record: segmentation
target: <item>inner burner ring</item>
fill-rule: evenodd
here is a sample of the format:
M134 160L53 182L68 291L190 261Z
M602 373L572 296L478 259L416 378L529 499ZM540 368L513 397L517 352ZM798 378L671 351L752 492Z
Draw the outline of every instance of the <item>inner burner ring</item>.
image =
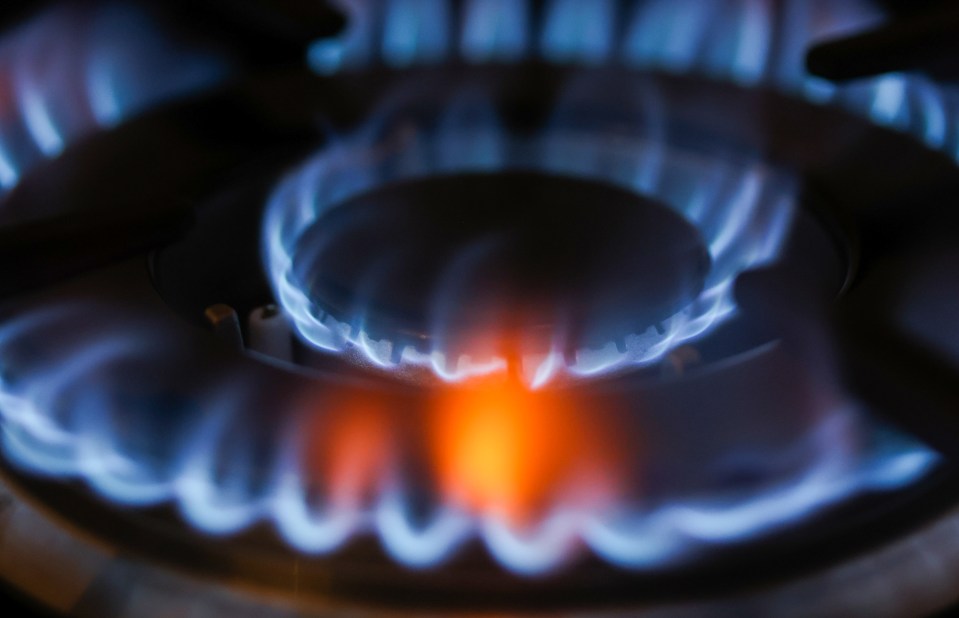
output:
M419 381L427 367L433 376L452 383L512 367L533 387L559 377L582 378L653 365L683 344L695 342L736 315L732 284L739 273L777 259L794 224L798 198L791 175L748 151L722 156L676 139L656 84L642 84L613 108L604 90L573 88L534 116L521 112L526 104L475 92L471 85L442 92L391 95L356 128L323 147L287 175L272 192L266 207L262 243L273 293L301 337L314 348ZM461 213L473 223L457 223L447 214L444 227L476 228L454 241L442 232L424 234L443 213L442 202L462 202ZM331 269L347 273L335 282L315 268L320 258L334 260ZM431 214L408 206L418 200L436 203ZM348 227L350 240L340 244L332 230ZM539 246L520 261L515 255L522 245ZM509 212L511 191L523 204ZM561 220L566 232L550 233L550 226ZM657 211L652 227L637 221ZM349 244L352 257L334 256ZM522 196L538 184L542 195ZM398 281L416 281L407 292ZM374 199L385 204L377 217ZM529 271L517 279L511 268ZM583 212L577 225L570 211Z
M699 230L669 207L625 189L597 181L526 171L449 174L395 182L358 195L324 212L298 239L292 271L312 303L311 314L319 320L334 319L373 340L388 342L395 363L408 345L426 353L435 348L454 358L508 358L531 354L543 358L554 350L571 359L580 348L600 347L625 335L657 327L700 295L712 262Z

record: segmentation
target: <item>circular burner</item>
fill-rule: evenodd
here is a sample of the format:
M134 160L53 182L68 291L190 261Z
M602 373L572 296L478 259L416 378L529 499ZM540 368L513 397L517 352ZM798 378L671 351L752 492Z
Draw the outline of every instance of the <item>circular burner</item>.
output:
M291 135L306 139L321 110L346 135L370 107L332 104L340 96L382 100L420 73L391 82L379 74L317 82L315 77L271 81L213 99L185 114L145 119L66 154L10 197L23 206L59 197L66 208L82 210L110 191L125 208L142 200L142 187L163 176L163 190L203 187L198 175L240 173L242 180L207 195L190 235L155 255L151 281L140 261L129 263L122 275L103 273L103 286L87 280L43 296L24 298L21 314L45 318L17 325L27 334L0 347L1 360L41 369L3 387L21 416L7 420L24 440L4 444L4 454L30 471L57 476L47 494L34 476L24 477L22 490L76 517L78 525L116 543L124 520L143 553L207 575L222 575L281 591L294 565L308 589L370 599L372 588L428 603L438 594L502 605L517 597L533 603L612 603L706 592L719 582L737 587L778 580L881 542L935 513L940 478L928 475L929 453L878 432L862 410L834 415L832 394L855 406L861 393L823 389L816 372L785 346L769 346L769 335L754 312L715 331L716 339L735 333L703 355L705 367L652 380L653 371L559 386L596 399L583 415L602 423L606 393L630 402L634 426L622 436L643 438L636 499L622 500L621 519L572 523L576 544L591 555L570 569L537 551L539 538L510 535L486 512L465 519L466 541L444 539L441 569L419 571L435 530L413 503L423 494L423 468L410 461L406 476L352 509L332 510L312 492L308 458L296 459L312 436L340 435L305 421L322 417L344 383L360 388L343 356L328 355L351 373L291 372L231 351L198 355L211 341L172 318L169 305L198 322L210 303L229 302L243 318L272 299L256 249L264 210L280 175L310 153L331 147L320 135L294 152L285 149ZM834 109L819 109L774 95L681 78L589 71L590 92L656 91L670 112L661 125L679 148L660 187L681 193L704 159L721 160L715 169L737 173L744 151L797 172L801 207L817 201L845 207L865 246L875 248L875 205L881 197L882 213L928 211L930 199L911 168L863 166L866 153L899 153L933 179L955 180L955 170L913 142L856 122ZM536 67L505 71L426 71L417 93L483 83L517 135L555 108L555 93L569 91L577 73ZM368 412L392 429L371 434L390 438L398 455L422 453L420 397L430 389L387 381L383 373L361 383L397 404ZM820 225L804 237L797 223L812 222L809 213L798 212L779 260L830 274L847 273ZM719 196L749 196L764 174L730 174ZM359 444L369 444L366 421L348 405L336 421ZM108 307L37 315L51 304L93 295ZM132 163L144 144L162 144L161 173ZM86 338L95 336L124 342L117 356L91 357ZM389 185L375 181L347 195L325 194L332 209ZM698 225L711 248L724 238L728 216ZM513 576L533 558L560 568L539 579ZM176 393L157 408L140 390L159 381ZM224 124L195 121L197 108L221 119L224 109L250 113ZM107 500L99 502L85 486L66 493L63 478L81 479ZM29 388L59 368L60 390ZM612 170L609 158L585 156L575 162ZM344 517L333 539L325 537L327 515ZM241 157L232 149L216 149L227 138L250 146ZM127 506L149 502L160 511L157 520ZM156 336L171 348L168 359L153 354ZM34 394L56 398L55 406L34 405ZM152 321L130 323L127 317L147 310ZM676 207L677 200L656 194L662 206ZM62 423L56 435L34 429ZM316 198L313 185L305 184L301 196ZM767 128L802 125L802 133ZM105 421L116 422L115 432L101 433ZM809 461L823 465L804 476ZM253 105L235 106L238 94ZM782 479L787 493L772 492ZM755 520L757 510L773 519Z
M682 345L696 345L735 316L732 283L739 274L783 258L786 241L802 226L794 175L751 151L734 148L721 158L701 139L692 143L682 138L692 128L662 111L659 85L641 83L613 105L604 89L571 84L568 92L530 113L530 99L515 100L493 89L476 94L472 88L405 90L389 96L360 123L288 172L271 190L263 219L262 246L272 291L301 338L315 351L417 381L458 381L515 368L531 386L653 367ZM413 214L409 208L387 209L396 221L379 214L329 213L373 190L384 203L398 184L436 182L434 203L462 203L457 210ZM440 189L448 176L479 179L504 174L495 186ZM529 192L523 185L543 183L542 195L520 198L521 206L508 210L510 200L496 195ZM349 249L327 273L314 272L316 264L348 245ZM659 207L658 223L640 222L649 209L641 202L653 200ZM802 247L802 261L815 262L823 243ZM672 220L697 240L685 240L663 229ZM383 234L358 232L362 215ZM600 186L619 197L598 199L590 194ZM667 256L656 266L656 255L676 250L694 257ZM360 235L337 244L341 228ZM563 204L577 202L581 215L569 215ZM623 202L641 203L631 210Z
M397 352L408 345L440 350L448 357L512 356L517 346L545 354L559 346L568 356L585 347L599 347L659 324L700 294L711 261L701 235L689 222L659 202L605 183L533 172L508 172L460 174L401 181L362 194L325 212L299 238L294 251L293 273L313 304L313 311L327 314L378 341L387 340Z

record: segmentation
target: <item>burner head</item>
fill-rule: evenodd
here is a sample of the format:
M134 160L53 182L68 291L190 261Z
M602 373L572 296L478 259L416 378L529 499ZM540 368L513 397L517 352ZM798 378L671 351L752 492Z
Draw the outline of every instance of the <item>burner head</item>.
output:
M599 347L658 325L699 295L710 266L710 257L699 231L671 209L657 201L606 183L534 172L509 171L494 173L468 173L407 180L368 191L322 214L298 240L292 269L317 312L363 332L370 340L389 340L397 352L407 345L458 355L511 354L510 346L522 341L546 352L559 349L570 354L584 347Z

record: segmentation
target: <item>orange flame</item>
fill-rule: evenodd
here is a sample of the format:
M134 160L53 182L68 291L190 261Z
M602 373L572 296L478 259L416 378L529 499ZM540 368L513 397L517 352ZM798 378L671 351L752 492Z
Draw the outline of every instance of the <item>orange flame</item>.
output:
M321 484L336 502L357 504L365 498L373 497L395 463L395 434L388 405L367 393L351 392L324 400L321 413L316 416L309 430L307 452L310 459L309 466L315 480Z
M589 415L590 410L581 399L558 390L530 390L517 378L496 377L448 389L437 401L433 409L431 439L432 452L438 466L445 495L459 505L475 512L494 512L516 522L524 522L566 492L576 491L578 499L607 500L613 485L623 474L623 446L613 427Z

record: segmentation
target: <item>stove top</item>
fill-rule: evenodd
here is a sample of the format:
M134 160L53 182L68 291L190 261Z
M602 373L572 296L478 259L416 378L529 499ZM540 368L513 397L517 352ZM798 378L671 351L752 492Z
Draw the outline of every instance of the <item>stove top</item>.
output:
M951 18L950 9L810 0L702 2L352 0L339 3L55 3L11 13L0 55L0 211L0 471L0 578L58 615L514 614L665 615L923 615L955 603L957 440L953 279L959 239L956 92L937 52L922 51Z

